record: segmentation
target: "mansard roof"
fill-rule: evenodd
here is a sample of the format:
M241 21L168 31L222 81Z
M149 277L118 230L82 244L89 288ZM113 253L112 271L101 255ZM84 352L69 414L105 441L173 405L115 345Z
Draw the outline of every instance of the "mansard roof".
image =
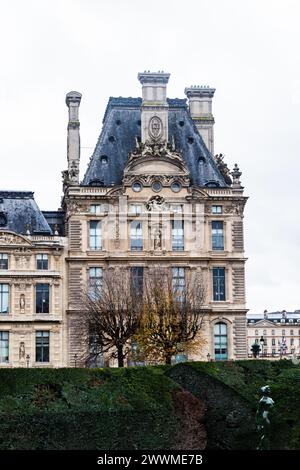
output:
M247 314L247 322L250 323L256 323L261 322L264 320L275 323L290 323L294 322L299 323L300 321L300 310L296 310L293 312L281 311L271 312L256 314Z
M34 199L34 193L29 191L0 191L0 230L6 230L25 235L28 229L32 235L45 233L46 234L52 234L52 231L44 216L36 203Z
M118 185L122 183L124 169L127 161L128 155L136 146L136 139L141 140L141 98L116 98L110 97L103 120L103 127L83 180L82 185L101 185L105 186ZM225 181L196 127L187 109L186 99L167 99L169 107L168 120L169 127L168 132L170 142L174 141L176 150L180 152L186 163L191 175L192 184L202 187L209 185L224 187L228 186Z

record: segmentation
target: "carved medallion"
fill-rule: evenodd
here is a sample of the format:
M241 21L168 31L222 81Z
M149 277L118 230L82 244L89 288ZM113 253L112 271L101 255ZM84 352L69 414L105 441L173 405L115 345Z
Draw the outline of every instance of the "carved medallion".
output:
M163 131L163 126L162 122L160 118L156 116L154 116L150 119L149 124L149 129L148 127L150 137L154 140L158 140L161 138Z

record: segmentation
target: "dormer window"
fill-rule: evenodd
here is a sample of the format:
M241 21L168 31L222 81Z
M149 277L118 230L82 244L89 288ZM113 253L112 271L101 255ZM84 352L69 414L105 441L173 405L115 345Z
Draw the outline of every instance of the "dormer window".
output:
M154 183L153 181L152 187L153 191L157 192L161 191L162 187L162 185L159 181L155 181Z
M142 184L139 182L137 181L133 183L132 186L132 190L135 192L140 192L142 189Z

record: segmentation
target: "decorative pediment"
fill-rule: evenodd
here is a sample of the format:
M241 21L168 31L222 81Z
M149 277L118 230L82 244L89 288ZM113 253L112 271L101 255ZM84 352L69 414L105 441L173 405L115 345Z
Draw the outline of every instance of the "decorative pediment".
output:
M0 231L0 245L7 245L11 246L18 245L25 245L32 246L32 243L24 236L15 233L10 231Z
M162 183L168 185L172 183L175 179L179 179L184 186L189 186L190 182L189 171L180 153L176 151L174 145L168 143L164 141L147 141L143 143L136 142L136 148L129 155L127 163L124 172L124 184L131 184L135 178L142 179L144 184L151 184L153 179L159 177Z
M208 199L209 197L208 193L204 190L206 189L201 189L197 187L193 186L191 189L191 198L195 200L203 199Z
M270 320L266 319L262 319L252 324L250 323L251 326L260 327L260 328L265 327L274 326L274 323ZM249 322L248 325L249 327Z

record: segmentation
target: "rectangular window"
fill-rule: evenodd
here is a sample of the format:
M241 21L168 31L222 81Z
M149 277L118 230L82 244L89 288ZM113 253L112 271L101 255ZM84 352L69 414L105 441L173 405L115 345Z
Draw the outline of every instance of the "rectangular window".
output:
M36 284L36 313L49 313L49 284Z
M225 291L225 268L219 267L214 267L213 270L213 300L216 301L224 301L226 300Z
M275 335L275 330L272 330L271 334L274 335Z
M9 360L9 332L1 331L0 332L0 363L7 363Z
M131 267L130 269L133 283L134 289L135 289L137 293L143 294L143 286L144 272L144 268L142 267Z
M48 331L36 331L36 362L43 362L41 363L49 362L49 346L50 332Z
M0 284L0 314L8 314L9 312L9 285L7 284Z
M180 214L181 213L183 212L183 207L182 205L172 204L170 208L171 210L171 212Z
M223 221L212 221L212 250L224 250L224 238Z
M101 250L102 248L102 232L101 221L90 221L90 249L93 250Z
M99 204L94 204L90 206L90 212L93 214L100 214L102 210L102 206Z
M7 270L8 268L8 256L9 255L5 254L0 253L0 270L3 269L3 270Z
M276 344L275 339L272 339L272 346L276 346Z
M272 349L272 355L275 356L276 354L276 349Z
M103 282L103 271L101 267L91 267L89 270L89 293L92 300L96 300L100 298Z
M183 220L172 220L172 250L175 251L183 251L184 249L184 224Z
M142 251L143 249L142 228L142 222L140 221L132 221L130 224L130 247L131 251Z
M172 270L172 282L173 290L175 297L175 299L179 301L183 300L183 296L185 287L185 268L181 267L173 267Z
M215 214L222 214L222 206L220 205L213 205L212 208L212 213Z
M48 255L46 254L38 254L36 258L36 268L39 270L48 270Z
M290 345L293 346L294 346L294 338L291 338L290 341Z
M140 204L130 204L129 207L129 214L132 215L138 215L142 214L142 205Z
M290 330L290 335L293 336L294 334L294 330Z

